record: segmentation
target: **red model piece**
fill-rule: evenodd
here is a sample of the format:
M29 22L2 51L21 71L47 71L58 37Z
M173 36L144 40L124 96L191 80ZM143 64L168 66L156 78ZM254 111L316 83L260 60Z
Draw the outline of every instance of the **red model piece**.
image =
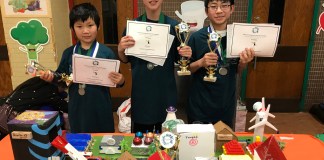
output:
M237 142L239 141L233 140L229 142L224 144L223 147L223 153L227 155L243 155L245 154L243 149L241 145Z
M166 160L171 160L170 156L164 151L158 151L156 152L149 157L148 160L163 160L161 159Z
M280 160L287 160L280 148L279 145L274 136L271 136L264 142L255 149L256 153L254 153L254 157L258 157L259 159L266 160L273 160L271 159Z
M138 137L134 137L133 142L134 145L141 145L142 143L142 139Z
M248 145L247 148L248 152L252 155L254 155L254 152L255 148L262 144L262 142L258 141L259 142L255 142Z

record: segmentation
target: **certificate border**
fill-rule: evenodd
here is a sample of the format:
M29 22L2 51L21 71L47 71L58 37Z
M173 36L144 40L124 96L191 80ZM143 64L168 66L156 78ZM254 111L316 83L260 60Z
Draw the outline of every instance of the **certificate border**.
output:
M145 24L159 26L167 27L168 28L168 32L169 34L168 34L166 39L167 41L165 48L166 52L167 51L163 57L159 56L154 56L153 54L153 56L149 54L144 54L138 53L128 52L128 48L126 49L125 54L125 55L140 56L144 57L161 58L167 58L169 52L168 48L169 48L168 46L170 31L170 25L168 24L152 23L149 22L135 21L128 20L127 22L126 35L130 34L129 33L129 29L128 31L129 25L130 23L139 24ZM130 53L132 54L129 54Z

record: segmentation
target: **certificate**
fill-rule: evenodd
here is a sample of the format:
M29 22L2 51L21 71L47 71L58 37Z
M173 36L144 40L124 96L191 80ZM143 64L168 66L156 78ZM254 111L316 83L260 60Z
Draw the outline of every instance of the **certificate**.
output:
M111 81L108 77L109 72L119 72L120 62L119 60L96 58L74 54L73 57L72 61L73 71L73 82L79 83L96 85L112 87L116 87L116 84Z
M137 56L137 57L150 62L160 66L163 66L166 59L167 58L163 58L149 57L141 56ZM173 39L174 41L174 36L170 34L169 36L168 51L169 51L172 45Z
M125 51L125 55L129 55L145 57L150 57L167 58L169 45L169 37L170 25L166 24L151 23L135 21L127 21L127 27L126 34L129 35L133 37L135 41L135 45L132 47L126 49Z
M235 57L239 57L239 54L246 48L253 48L255 52L255 56L262 57L273 57L275 53L277 47L280 30L280 26L271 24L254 24L236 23L227 26L227 58Z

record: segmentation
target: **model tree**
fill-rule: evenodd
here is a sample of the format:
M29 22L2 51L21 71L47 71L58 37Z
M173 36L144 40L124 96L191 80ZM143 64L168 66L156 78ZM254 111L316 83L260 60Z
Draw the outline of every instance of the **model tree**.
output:
M125 141L125 137L120 143L121 151L123 153L127 151L127 152L131 152L130 142L126 140Z

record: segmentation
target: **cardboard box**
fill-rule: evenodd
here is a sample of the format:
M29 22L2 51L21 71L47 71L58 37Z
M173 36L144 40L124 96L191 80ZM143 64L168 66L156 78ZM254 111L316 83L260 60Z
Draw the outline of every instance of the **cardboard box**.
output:
M215 154L215 145L214 141L215 137L215 130L212 124L178 124L177 127L177 131L180 136L179 147L178 145L179 150L178 159L181 160L192 160L196 158L194 157L213 157Z
M64 155L57 149L51 145L51 141L58 135L62 135L62 132L60 128L61 124L58 112L56 111L35 111L27 110L19 115L14 119L8 122L8 127L10 132L10 136L12 145L12 149L14 154L15 160L26 160L47 159L49 157L59 156L62 159Z

